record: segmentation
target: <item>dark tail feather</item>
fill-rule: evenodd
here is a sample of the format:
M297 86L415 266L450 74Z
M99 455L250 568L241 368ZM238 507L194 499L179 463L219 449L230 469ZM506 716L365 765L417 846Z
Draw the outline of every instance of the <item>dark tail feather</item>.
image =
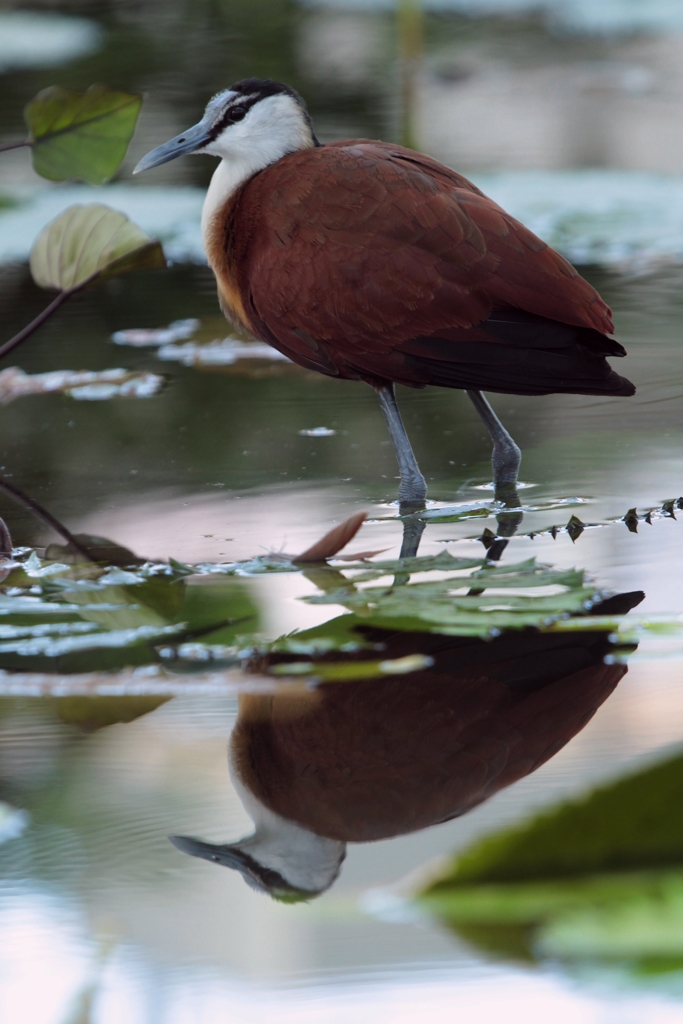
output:
M599 367L580 365L583 361L555 360L555 365L539 365L536 359L524 360L515 366L495 366L473 363L448 363L406 355L406 384L420 383L452 388L470 389L521 395L543 395L556 393L629 397L635 394L636 389L632 382L613 371L604 357L599 357ZM402 383L397 373L393 378Z
M628 396L635 394L635 386L612 369L605 357L626 355L623 347L613 339L597 331L548 320L518 311L499 311L486 321L470 329L454 328L435 336L415 338L403 343L394 350L405 368L405 382L527 395L562 393ZM397 374L393 379L402 382Z

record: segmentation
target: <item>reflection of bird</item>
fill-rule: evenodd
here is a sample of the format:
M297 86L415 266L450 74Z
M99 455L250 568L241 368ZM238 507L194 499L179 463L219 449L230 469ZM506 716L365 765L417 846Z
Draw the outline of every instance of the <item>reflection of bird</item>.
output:
M399 498L408 505L422 506L427 490L394 402L394 383L420 387L430 384L467 390L492 437L495 482L498 490L515 483L521 454L479 389L532 396L553 393L632 395L635 388L611 369L604 356L626 354L621 345L608 336L613 329L610 311L595 290L560 256L458 174L427 156L388 143L353 140L319 146L302 99L286 85L249 78L212 98L200 123L142 158L135 171L154 167L185 153L200 152L220 157L204 204L202 227L207 256L217 278L219 298L227 318L304 366L335 377L366 381L376 388L398 459L401 477Z
M172 840L183 851L239 870L251 885L279 897L309 897L327 889L337 878L347 842L366 842L411 832L457 817L543 764L581 730L627 671L624 665L603 663L611 645L605 633L544 634L528 631L490 640L363 629L366 639L383 645L392 659L418 650L433 657L432 668L403 677L328 684L305 696L242 696L230 751L231 773L239 795L256 826L254 834L236 843L218 846L182 836ZM641 593L615 598L603 611L623 612L643 598Z

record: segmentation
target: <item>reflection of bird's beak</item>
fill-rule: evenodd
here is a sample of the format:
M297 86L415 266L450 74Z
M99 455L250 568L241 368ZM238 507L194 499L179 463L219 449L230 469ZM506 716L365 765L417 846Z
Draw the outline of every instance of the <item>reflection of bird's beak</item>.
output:
M180 836L168 836L174 846L184 853L232 868L239 869L243 868L243 859L235 849L229 845L210 844L190 837Z
M191 128L153 150L141 159L135 168L133 174L139 173L170 161L182 155L189 154L201 148L211 140L211 124L206 120L202 120Z

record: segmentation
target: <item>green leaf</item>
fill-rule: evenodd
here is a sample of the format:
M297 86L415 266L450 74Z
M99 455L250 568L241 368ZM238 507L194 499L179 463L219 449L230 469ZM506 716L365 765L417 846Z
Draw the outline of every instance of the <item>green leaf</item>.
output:
M440 878L433 881L416 897L466 939L489 952L533 959L550 957L568 960L620 961L637 972L656 973L680 969L683 964L683 822L679 811L683 797L683 756L678 756L537 815L528 821L479 840L454 859Z
M30 256L30 267L34 280L40 287L62 291L70 291L128 271L164 267L165 259L160 242L151 239L122 213L102 204L89 204L70 207L46 226L37 238Z
M200 586L191 585L170 566L140 565L133 571L114 565L51 563L31 553L13 573L13 587L21 593L0 594L0 669L76 673L158 663L160 659L172 660L174 672L196 671L233 655L223 649L234 642L237 635L258 628L258 610L241 581L218 576ZM101 554L109 548L129 562L136 556L115 547L104 538L95 538ZM40 580L41 600L29 593L36 581ZM163 648L166 654L157 653L157 648Z
M555 570L531 559L509 566L492 566L480 560L455 559L445 553L434 559L409 559L388 563L370 563L365 572L338 585L332 584L324 593L307 596L302 599L311 604L340 604L362 617L365 623L405 629L418 629L443 632L450 635L491 636L502 630L535 627L545 628L566 616L585 614L597 597L596 588L585 584L584 572L576 570ZM361 587L355 586L392 570L407 568L411 571L462 569L479 566L472 574L398 585ZM529 595L509 591L561 587L562 593Z
M113 724L126 723L151 712L171 698L168 697L126 695L128 696L72 696L55 698L49 702L56 709L57 715L64 723L77 726L85 732L91 732Z
M43 90L25 106L24 117L28 127L35 171L46 179L57 181L78 178L93 184L102 184L112 177L124 159L142 104L142 95L115 90L100 84L92 86L84 93L53 86Z
M683 801L683 755L596 790L590 795L564 803L522 824L480 840L458 857L447 875L434 889L467 884L561 878L597 872L631 870L683 864L683 818L679 812Z
M287 662L277 663L269 669L270 674L281 677L304 675L309 675L324 682L335 682L372 679L392 675L403 675L425 670L434 663L431 657L417 653L396 659L364 661L318 662Z

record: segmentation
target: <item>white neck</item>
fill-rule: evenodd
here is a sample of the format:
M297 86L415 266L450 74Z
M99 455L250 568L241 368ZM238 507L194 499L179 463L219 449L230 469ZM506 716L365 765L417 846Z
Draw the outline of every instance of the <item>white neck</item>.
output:
M230 774L235 789L245 809L256 825L254 834L234 845L250 855L263 866L276 871L293 887L317 894L327 889L337 877L346 849L344 842L320 836L277 814L268 808L251 792L244 786L240 778L231 754L229 760Z
M202 232L205 242L208 229L215 214L241 185L256 173L290 153L315 145L310 125L298 103L290 95L278 94L267 98L254 105L243 120L226 128L220 136L201 151L222 158L213 175L205 200L202 213Z

